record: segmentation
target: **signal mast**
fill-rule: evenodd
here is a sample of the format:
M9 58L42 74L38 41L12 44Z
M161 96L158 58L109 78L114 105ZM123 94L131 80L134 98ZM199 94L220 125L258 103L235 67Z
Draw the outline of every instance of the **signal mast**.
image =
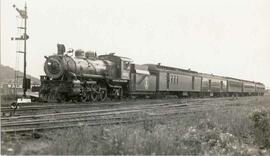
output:
M27 10L27 6L25 2L25 5L24 10L22 9L17 8L16 5L13 5L13 6L19 14L21 18L22 18L24 22L24 26L21 26L17 28L19 29L23 29L24 31L23 35L22 35L19 37L12 37L11 40L24 41L24 50L22 51L17 51L15 52L24 54L24 65L23 82L23 96L26 97L27 85L27 83L29 83L26 77L26 40L30 37L27 34L27 17L28 19Z

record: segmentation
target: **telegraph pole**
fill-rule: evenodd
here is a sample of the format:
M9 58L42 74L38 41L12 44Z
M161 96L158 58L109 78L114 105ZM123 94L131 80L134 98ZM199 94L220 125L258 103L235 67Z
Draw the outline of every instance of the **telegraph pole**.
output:
M18 9L14 4L13 6L20 15L20 16L24 21L24 27L18 27L18 29L24 29L24 32L22 36L14 38L10 38L13 40L23 40L24 42L24 51L16 51L19 53L23 53L24 55L24 66L23 83L23 96L26 97L27 86L26 82L27 84L26 73L26 40L30 37L27 34L27 17L28 19L27 10L27 6L25 2L25 5L24 10Z
M23 96L26 97L27 86L26 83L26 42L27 38L26 40L27 33L26 35L27 27L27 7L25 2L25 6L24 10L25 8L25 13L26 17L24 17L24 69L23 84Z

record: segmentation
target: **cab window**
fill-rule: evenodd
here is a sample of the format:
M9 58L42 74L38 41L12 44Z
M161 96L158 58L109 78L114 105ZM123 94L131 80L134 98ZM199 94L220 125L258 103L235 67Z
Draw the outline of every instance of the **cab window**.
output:
M123 61L123 69L125 70L129 70L130 66L130 62L126 61Z

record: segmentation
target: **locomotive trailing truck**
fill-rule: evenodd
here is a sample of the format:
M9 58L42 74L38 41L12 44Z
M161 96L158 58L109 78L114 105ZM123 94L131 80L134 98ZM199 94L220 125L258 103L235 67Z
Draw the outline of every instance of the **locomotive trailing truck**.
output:
M160 65L161 64L150 64L140 65L134 64L131 58L117 56L113 53L97 56L96 52L79 50L72 50L66 51L64 44L57 44L57 54L49 56L45 56L46 60L44 66L45 76L41 76L40 98L45 101L66 101L73 100L86 102L89 101L104 101L107 97L121 99L122 97L135 96L143 96L158 97L166 95L175 95L179 97L186 96L238 96L259 95L263 95L266 87L262 83L209 74L201 73L194 71Z

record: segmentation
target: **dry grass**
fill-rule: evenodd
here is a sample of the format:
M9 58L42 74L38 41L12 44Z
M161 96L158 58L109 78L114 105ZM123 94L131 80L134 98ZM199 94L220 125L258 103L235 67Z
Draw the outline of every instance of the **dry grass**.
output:
M179 154L183 155L210 155L218 155L222 154L233 155L248 155L269 154L269 140L270 136L269 115L269 111L265 109L255 110L252 108L235 109L225 112L218 110L195 114L196 115L188 115L183 118L171 120L164 123L164 121L152 122L146 122L142 124L123 126L87 127L71 129L57 133L59 136L53 139L52 143L42 154L58 154L62 155L73 154L98 154L107 155L139 154L150 155L154 154L163 155Z
M215 109L204 112L200 112L195 114L189 114L175 119L159 121L147 121L141 124L97 127L84 127L52 131L45 134L46 141L47 145L41 150L31 152L27 151L21 154L41 154L64 155L83 155L87 154L96 155L134 155L132 154L157 155L270 155L270 108L265 101L256 101L256 105L250 106L232 107L228 110L220 109Z

